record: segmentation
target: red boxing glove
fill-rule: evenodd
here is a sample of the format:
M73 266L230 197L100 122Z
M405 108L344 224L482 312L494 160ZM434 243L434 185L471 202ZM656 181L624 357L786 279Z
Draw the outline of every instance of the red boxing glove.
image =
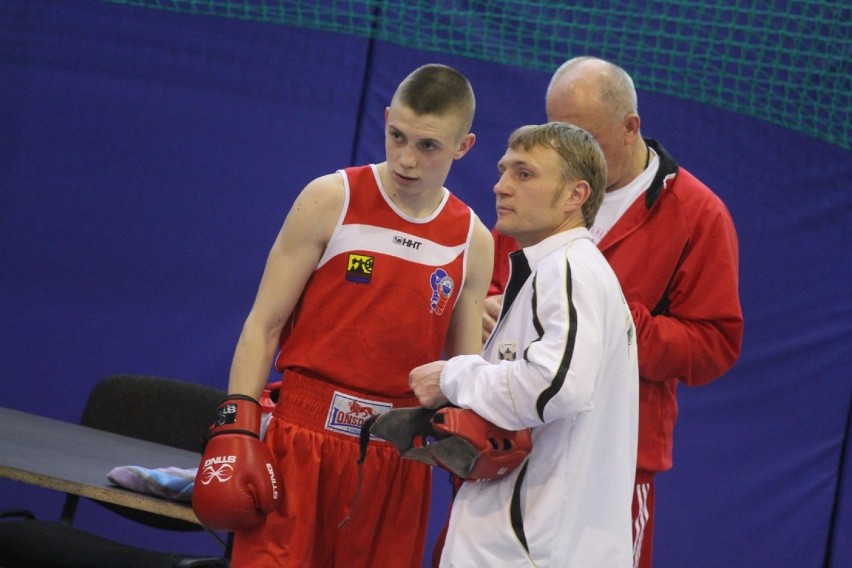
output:
M213 530L234 531L250 529L260 524L268 513L276 508L279 500L278 469L268 448L259 438L261 406L255 399L242 395L230 395L221 405L200 465L197 472L193 489L192 504L194 512L203 525Z

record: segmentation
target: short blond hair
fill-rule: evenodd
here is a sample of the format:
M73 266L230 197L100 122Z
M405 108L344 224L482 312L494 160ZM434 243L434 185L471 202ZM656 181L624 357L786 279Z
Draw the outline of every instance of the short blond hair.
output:
M565 183L577 180L584 180L590 185L591 191L590 196L582 206L582 213L585 225L588 229L592 226L603 199L605 192L607 175L606 162L599 145L593 136L585 130L569 123L551 122L541 125L529 125L518 128L511 135L508 142L509 148L516 149L520 148L526 151L539 147L553 149L563 161L561 172L562 179Z

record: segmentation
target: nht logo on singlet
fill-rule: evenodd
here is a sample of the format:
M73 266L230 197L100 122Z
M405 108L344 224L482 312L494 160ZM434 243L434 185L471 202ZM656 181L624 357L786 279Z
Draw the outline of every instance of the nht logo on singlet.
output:
M416 241L412 239L396 235L393 238L393 243L396 245L407 247L415 250L419 250L423 243L420 241Z

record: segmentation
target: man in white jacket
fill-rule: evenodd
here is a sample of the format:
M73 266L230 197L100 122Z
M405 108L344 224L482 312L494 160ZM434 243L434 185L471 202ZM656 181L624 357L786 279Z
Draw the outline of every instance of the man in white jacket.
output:
M510 137L507 151L497 165L501 176L495 187L497 214L496 230L516 238L523 248L511 255L511 273L499 319L480 355L464 355L423 365L410 372L410 385L422 405L431 409L447 403L470 409L503 429L532 429L533 448L526 462L502 479L464 483L454 500L440 566L461 568L502 567L604 568L632 566L631 504L636 459L638 418L638 373L634 324L615 275L591 239L589 231L603 197L606 180L606 163L596 140L584 130L563 122L518 128Z

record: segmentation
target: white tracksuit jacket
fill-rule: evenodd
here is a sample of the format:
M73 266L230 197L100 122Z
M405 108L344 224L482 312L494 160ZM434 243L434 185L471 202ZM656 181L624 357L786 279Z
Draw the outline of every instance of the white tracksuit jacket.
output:
M448 532L440 563L443 568L500 568L507 567L600 568L632 566L631 506L637 450L638 420L638 368L634 325L616 277L585 228L576 228L555 235L513 254L511 274L499 320L481 355L452 357L441 374L441 389L453 404L470 409L497 425L512 430L532 427L533 448L526 463L501 480L465 482L454 500ZM523 277L527 264L531 273L512 299L518 276Z

